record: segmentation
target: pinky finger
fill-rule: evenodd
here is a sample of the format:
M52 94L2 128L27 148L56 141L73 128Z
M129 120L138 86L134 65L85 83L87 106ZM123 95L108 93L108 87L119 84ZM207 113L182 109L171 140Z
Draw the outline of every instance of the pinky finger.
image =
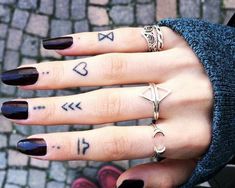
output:
M120 188L134 187L137 188L156 188L156 187L160 188L164 188L177 187L181 185L187 181L191 175L194 168L195 168L196 162L193 160L168 160L168 159L158 163L150 163L139 165L129 169L120 176L117 181L117 187Z

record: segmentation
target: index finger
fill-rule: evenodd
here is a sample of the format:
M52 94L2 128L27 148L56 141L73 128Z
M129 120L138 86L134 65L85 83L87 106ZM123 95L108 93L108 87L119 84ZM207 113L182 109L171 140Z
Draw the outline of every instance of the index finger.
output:
M64 55L91 55L107 53L116 52L146 52L148 49L147 40L142 36L143 28L121 28L112 30L97 32L90 32L78 33L56 38L47 39L43 40L43 47L50 50L56 50L59 54ZM160 27L163 34L163 41L164 45L163 50L172 48L175 43L171 42L176 36L172 30L166 27Z

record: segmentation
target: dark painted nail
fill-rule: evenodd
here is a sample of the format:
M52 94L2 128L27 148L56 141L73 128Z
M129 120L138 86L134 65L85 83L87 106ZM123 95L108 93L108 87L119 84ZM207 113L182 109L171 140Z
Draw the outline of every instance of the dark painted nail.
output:
M8 101L3 103L1 108L2 114L6 117L10 119L27 119L28 117L28 103L25 101Z
M17 148L21 153L34 156L42 156L46 155L47 151L47 146L45 140L40 138L32 138L30 139L26 139L20 140L17 144Z
M22 68L10 70L2 73L1 78L2 82L9 85L19 85L17 86L31 85L37 82L39 74L35 67L26 67L24 68Z
M120 186L117 188L143 188L144 186L144 181L140 180L124 180Z
M43 47L46 49L51 49L55 50L57 49L59 50L69 48L73 43L73 38L71 37L59 37L57 38L44 39L43 42Z

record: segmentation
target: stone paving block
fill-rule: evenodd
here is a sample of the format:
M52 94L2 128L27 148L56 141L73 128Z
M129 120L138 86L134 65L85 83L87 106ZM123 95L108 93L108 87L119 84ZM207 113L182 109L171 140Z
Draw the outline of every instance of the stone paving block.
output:
M152 1L153 0L137 0L138 3L148 3Z
M105 165L107 163L103 162L92 161L88 161L88 166L91 167L96 168L100 168L100 167Z
M76 161L68 161L68 166L73 169L77 169L86 167L87 165L87 161L82 161L78 160Z
M0 169L5 169L7 167L7 163L6 154L5 152L0 152Z
M25 137L21 136L23 135L15 134L11 134L9 140L9 146L14 147L16 147L17 142Z
M22 57L21 65L23 65L36 64L37 62L37 60L30 58L25 58L27 57L23 58Z
M46 127L47 133L60 132L67 132L69 129L69 125L59 125L55 126L50 126Z
M31 34L34 34L41 37L46 37L49 29L49 21L47 16L36 14L31 14L28 24L26 28L26 31Z
M105 5L109 3L109 0L90 0L90 3L93 4L101 5Z
M37 0L19 0L18 3L18 7L24 9L29 9L27 10L32 9L36 9L37 7Z
M11 12L9 7L5 5L0 5L0 22L4 22L7 23L10 21L10 16Z
M6 171L0 171L0 187L3 187L3 185L6 175Z
M138 165L147 163L151 162L151 159L149 158L145 158L147 159L142 159L130 160L130 167L133 167Z
M128 121L121 121L116 123L118 127L119 126L130 126L137 125L137 121L135 120L130 120Z
M95 177L96 177L98 169L94 168L86 167L85 169L84 167L83 174L84 176L90 178L91 179Z
M37 37L35 37L28 35L24 34L23 39L23 41L21 49L21 53L24 55L32 57L36 57L38 56L39 40Z
M68 34L71 34L72 32L72 25L71 21L60 20L54 19L51 22L51 31L50 36L52 37L56 37Z
M117 166L123 169L128 169L129 167L129 160L123 160L119 161L113 161L112 163Z
M36 96L39 97L48 97L53 95L54 91L55 90L37 90L36 92Z
M74 25L74 33L81 32L88 32L89 30L89 24L87 20L82 20L80 21L76 21Z
M7 183L11 183L20 185L25 186L27 182L27 176L28 172L25 170L13 169L8 169L7 172Z
M224 7L230 9L235 9L235 1L233 0L223 0Z
M7 85L3 84L1 86L1 93L5 94L3 95L9 95L7 96L11 95L11 96L15 94L16 88L15 87L11 87Z
M31 127L27 125L15 125L15 129L17 133L19 133L23 135L27 135L26 136L30 135L31 131Z
M16 0L0 0L0 3L10 5L15 4Z
M0 149L8 147L7 146L7 136L3 134L0 134ZM1 126L1 122L0 120L0 124Z
M19 52L8 50L5 52L4 65L3 67L5 71L6 70L14 69L18 66L19 62Z
M12 123L7 119L1 115L0 116L0 124L1 122L0 131L2 133L8 133L12 131Z
M29 16L29 12L27 11L22 10L18 9L15 9L13 14L12 23L11 21L11 26L19 29L24 29L27 23Z
M141 25L149 24L153 24L155 20L155 8L154 4L137 4L136 9L136 11L137 23Z
M28 180L29 184L28 182L30 188L44 188L46 184L46 171L31 169L29 171L29 182Z
M47 169L48 168L50 163L49 162L49 161L44 160L40 160L32 158L30 160L30 165L34 167L45 169Z
M86 9L87 0L71 0L71 18L77 20L84 19L86 16L86 11L87 7Z
M45 128L47 127L43 126L37 125L35 127L35 125L31 127L31 134L36 134L45 133Z
M55 0L55 16L58 18L64 19L68 19L69 17L69 0Z
M152 119L150 118L146 119L142 119L138 120L138 125L148 125L152 123Z
M5 184L4 188L21 188L21 186L17 185L9 184Z
M45 187L50 188L64 188L65 186L65 184L63 183L58 182L54 181L52 181L46 184L48 185Z
M112 0L111 3L114 4L126 4L131 3L131 0Z
M192 17L199 18L200 16L200 12L201 0L180 0L179 9L181 17Z
M92 27L92 31L105 31L113 29L109 26L101 26L99 27Z
M91 24L94 25L100 26L104 25L108 25L109 21L109 19L108 14L106 9L101 7L89 6L88 9L88 17L90 21Z
M204 2L203 9L203 19L207 20L211 22L218 23L220 22L221 15L220 6L221 1L219 0L207 0Z
M120 25L130 25L134 23L134 8L131 6L122 6L116 5L118 6L113 6L110 12L110 16L115 24Z
M66 182L67 184L71 184L77 177L78 179L78 175L77 170L68 170Z
M23 90L19 88L17 88L17 93L16 91L17 97L22 98L32 98L34 95L35 91L31 90Z
M14 29L9 29L8 37L7 42L7 47L8 49L17 50L20 48L21 43L23 34L22 30Z
M0 40L0 61L3 61L3 58L5 46L5 41L4 40Z
M54 6L54 1L50 0L40 0L39 12L44 14L51 15L53 14Z
M3 23L0 23L0 32L1 30L0 34L0 38L6 39L5 38L7 34L8 29L8 25Z
M165 18L175 18L177 15L177 0L157 0L156 16L157 20L159 20Z
M8 150L8 165L11 166L27 166L29 158L28 156L24 155L17 151L13 150Z
M91 129L91 126L89 125L73 125L73 129L76 131L89 130Z
M63 164L62 162L53 162L55 161L51 162L51 165L49 173L49 177L54 180L61 182L65 181L66 179L66 169Z

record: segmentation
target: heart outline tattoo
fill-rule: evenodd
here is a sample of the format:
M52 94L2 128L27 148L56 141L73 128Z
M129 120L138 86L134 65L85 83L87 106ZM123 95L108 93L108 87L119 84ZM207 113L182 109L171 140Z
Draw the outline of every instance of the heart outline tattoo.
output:
M80 62L80 63L76 65L73 69L73 71L82 76L86 76L88 74L88 70L86 69L87 67L87 63L85 62Z

